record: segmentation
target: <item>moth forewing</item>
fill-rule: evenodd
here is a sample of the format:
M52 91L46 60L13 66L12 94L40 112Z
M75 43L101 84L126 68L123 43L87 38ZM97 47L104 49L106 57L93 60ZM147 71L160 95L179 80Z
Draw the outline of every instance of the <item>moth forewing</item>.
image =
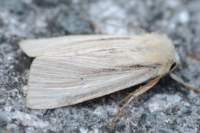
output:
M35 57L43 55L44 52L48 52L48 49L56 47L62 47L62 45L68 46L69 44L71 47L72 43L73 43L85 41L92 40L101 39L116 38L123 37L125 36L113 35L74 35L72 36L68 36L56 37L50 38L36 39L32 39L24 40L19 43L20 47L27 55L31 57Z
M162 76L169 72L170 67L176 60L174 47L171 42L166 36L155 34L147 34L142 36L138 36L118 38L110 38L102 39L100 38L81 41L71 44L66 41L66 45L60 45L56 46L44 53L33 61L30 72L29 83L28 82L29 87L27 97L27 106L36 109L43 109L59 107L79 103L84 101L102 96L133 86L143 83L151 79Z
M53 108L63 106L70 105L78 103L112 93L144 82L152 78L156 77L159 67L151 66L142 67L134 66L138 68L125 68L127 67L121 68L111 65L110 66L102 64L102 66L99 62L97 57L96 60L92 60L92 58L70 57L66 57L63 59L60 57L47 58L43 57L39 57L35 59L32 65L29 82L29 86L27 98L27 103L28 107L38 109L49 108ZM91 61L94 64L90 65ZM112 64L112 62L109 63Z

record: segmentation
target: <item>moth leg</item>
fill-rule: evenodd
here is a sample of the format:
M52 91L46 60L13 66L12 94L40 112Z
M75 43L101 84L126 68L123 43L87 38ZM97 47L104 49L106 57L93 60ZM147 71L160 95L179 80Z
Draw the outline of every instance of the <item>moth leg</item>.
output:
M184 82L181 78L176 75L172 73L170 73L170 77L177 82L186 88L195 92L196 92L200 93L200 88L195 87L188 83Z
M126 99L121 100L124 102L125 100L125 102L122 107L119 108L119 109L112 120L111 125L111 129L114 129L115 125L118 120L122 115L124 111L124 110L132 100L141 95L153 87L160 79L160 77L158 77L149 81L145 84L139 87L139 88L132 92L126 97L124 98Z

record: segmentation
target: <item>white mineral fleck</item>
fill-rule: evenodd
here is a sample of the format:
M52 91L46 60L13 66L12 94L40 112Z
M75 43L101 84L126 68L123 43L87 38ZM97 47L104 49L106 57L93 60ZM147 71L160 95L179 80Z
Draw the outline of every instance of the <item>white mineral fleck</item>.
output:
M178 20L182 23L188 23L190 19L190 16L188 12L186 11L181 11L178 15Z
M165 110L170 107L172 107L181 101L181 97L177 95L168 95L164 94L162 95L158 94L160 95L156 95L149 100L147 104L149 111L152 112L160 111Z

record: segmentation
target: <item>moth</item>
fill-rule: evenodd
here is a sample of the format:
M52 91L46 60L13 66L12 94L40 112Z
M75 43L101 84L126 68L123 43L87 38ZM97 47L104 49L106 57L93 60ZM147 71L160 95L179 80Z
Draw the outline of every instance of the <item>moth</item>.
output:
M171 40L165 35L154 33L147 33L142 35L127 36L111 35L78 35L61 37L25 40L20 42L21 49L29 56L35 58L32 63L29 76L27 95L27 107L34 109L48 109L71 105L79 103L106 95L134 86L141 84L141 87L131 94L134 96L138 96L150 89L164 76L174 69L179 61L179 57Z

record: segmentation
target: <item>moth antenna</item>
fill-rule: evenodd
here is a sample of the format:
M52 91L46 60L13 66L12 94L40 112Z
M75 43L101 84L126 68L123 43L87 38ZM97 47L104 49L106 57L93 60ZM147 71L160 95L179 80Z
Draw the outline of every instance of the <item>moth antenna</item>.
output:
M122 107L120 107L112 120L110 126L111 129L114 129L117 122L119 120L123 113L125 109L131 102L133 100L137 97L141 95L153 87L160 79L160 77L158 77L149 81L143 85L139 87L139 88L132 92L121 101L120 103L125 102Z
M170 73L170 77L178 83L185 87L186 88L195 92L196 92L200 93L200 88L196 87L195 87L192 85L183 81L182 79L175 74L174 73Z
M103 34L101 33L103 33L102 30L97 23L96 23L92 20L88 19L90 18L84 17L83 16L80 18L88 22L89 22L90 25L93 30L94 28L95 33Z

